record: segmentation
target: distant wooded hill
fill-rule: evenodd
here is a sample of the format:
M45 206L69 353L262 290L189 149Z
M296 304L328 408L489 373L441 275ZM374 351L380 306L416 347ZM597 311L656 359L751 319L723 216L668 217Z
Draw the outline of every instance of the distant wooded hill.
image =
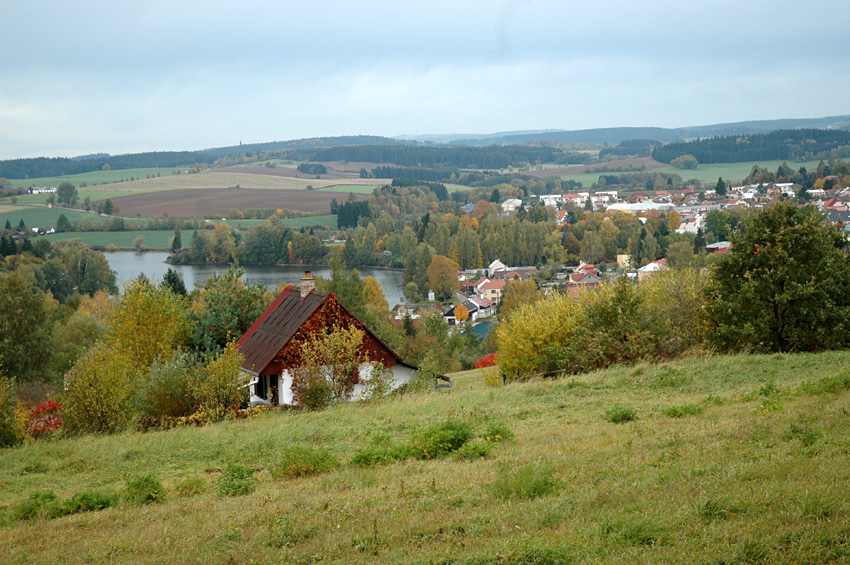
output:
M409 143L389 138L376 136L342 136L314 138L242 145L196 151L164 152L150 152L112 156L103 153L71 158L49 158L43 157L0 161L0 176L9 179L21 179L79 174L103 169L106 164L111 170L158 167L163 168L183 167L201 164L210 164L218 158L234 155L253 155L263 152L290 150L306 150L309 156L315 148L357 144L379 145L384 144L403 145Z
M652 155L656 161L667 163L678 157L685 155L693 155L701 164L742 162L765 160L782 160L795 161L850 157L850 130L795 129L775 131L767 134L739 135L718 137L683 143L674 143L654 148Z
M733 162L774 159L796 160L825 158L837 151L836 157L847 157L850 151L842 148L850 144L850 115L826 118L756 121L672 129L658 128L608 128L573 131L553 131L498 134L453 141L449 144L435 144L436 137L446 142L450 136L422 136L419 141L395 139L377 136L349 136L323 137L240 145L196 151L154 152L114 156L99 154L70 158L37 158L0 161L0 177L19 179L73 175L102 169L169 168L209 165L217 161L222 165L278 158L306 161L360 161L407 167L447 169L466 168L495 169L541 163L581 164L590 161L590 155L565 150L557 144L574 145L578 144L611 145L602 149L600 156L646 155L652 146L656 160L667 162L682 154L692 154L702 163ZM682 143L690 139L701 139L695 142Z
M467 145L482 146L494 144L499 145L509 145L523 143L555 142L568 145L577 144L605 144L616 145L626 140L653 140L664 143L683 142L692 139L719 136L765 133L786 129L850 129L850 115L817 118L788 119L749 121L677 128L641 127L620 127L577 130L546 130L515 132L506 132L482 135L462 135L454 134L398 136L399 138L423 142L435 142L456 145Z

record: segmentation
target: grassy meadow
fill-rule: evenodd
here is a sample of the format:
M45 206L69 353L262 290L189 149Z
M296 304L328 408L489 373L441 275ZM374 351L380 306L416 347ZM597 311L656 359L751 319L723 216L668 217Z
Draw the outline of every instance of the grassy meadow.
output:
M700 164L697 170L685 170L672 167L667 167L653 171L679 174L684 180L697 179L704 183L714 184L719 177L730 180L735 184L739 183L748 176L753 166L757 165L775 173L783 161L764 161L762 162L728 163L718 164ZM588 188L598 181L600 175L614 175L627 174L632 171L624 171L620 172L600 173L587 173L568 175L563 175L559 178L566 181L571 180L581 183L584 188ZM802 166L810 170L817 167L819 160L799 163L787 162L793 170L797 170Z
M45 206L4 206L0 208L0 228L2 228L7 220L12 224L13 228L17 227L22 218L27 226L55 226L57 219L61 214L65 214L66 218L72 223L79 223L85 217L93 219L106 219L95 214L82 211L71 210L59 208L49 208Z
M318 414L275 410L252 418L196 428L39 441L0 451L0 554L6 562L183 563L266 562L425 563L778 563L850 561L850 495L846 489L850 475L850 378L850 351L809 354L694 358L657 365L624 366L580 376L488 388L480 371L457 374L451 391L403 396L368 404L339 405ZM400 454L430 438L446 446L459 434L439 435L431 426L443 422L449 430L469 429L475 437L452 455L425 460ZM66 505L69 516L48 518L31 511L52 494L59 500L90 502ZM99 500L112 500L103 511L73 512Z
M57 241L76 238L81 240L88 245L106 247L113 245L119 249L134 249L134 240L138 237L144 238L144 248L158 250L165 250L169 249L171 239L174 235L173 230L141 230L139 231L103 232L72 232L51 234L44 237L52 243ZM192 232L187 230L190 238Z
M90 187L107 183L115 183L133 177L138 179L159 174L164 177L172 175L174 169L166 168L138 168L134 169L101 170L78 174L53 177L44 177L25 179L9 179L14 187L27 189L32 186L57 186L63 182L70 182L79 188L81 183L85 183Z

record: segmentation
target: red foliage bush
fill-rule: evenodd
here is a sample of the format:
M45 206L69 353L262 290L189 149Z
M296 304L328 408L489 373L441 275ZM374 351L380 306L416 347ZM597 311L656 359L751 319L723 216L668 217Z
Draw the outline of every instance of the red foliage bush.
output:
M33 411L25 426L28 434L36 439L47 435L61 428L64 422L61 411L61 407L59 403L54 400L45 400L38 405Z
M474 365L476 369L480 368L491 367L496 365L496 352L476 360L475 365Z

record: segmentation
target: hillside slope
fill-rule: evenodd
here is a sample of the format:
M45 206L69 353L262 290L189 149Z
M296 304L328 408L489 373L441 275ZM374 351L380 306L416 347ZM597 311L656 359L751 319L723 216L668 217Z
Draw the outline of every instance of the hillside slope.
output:
M850 351L814 354L716 357L615 369L575 377L488 388L478 372L458 374L450 392L406 396L372 404L338 406L321 413L270 412L251 419L198 428L39 442L0 452L0 554L9 562L317 562L379 563L746 562L821 562L850 560L848 521L850 465L850 372ZM109 509L52 519L16 520L22 503L33 491L53 490L61 501L83 491L121 494L127 480L143 473L155 473L169 491L163 503L141 506L125 501ZM467 458L408 459L372 467L352 465L352 458L365 447L384 455L413 442L431 424L448 420L471 428L477 448L463 450ZM253 495L218 497L215 486L227 464L237 462L253 467L258 483ZM340 466L314 476L280 479L283 455L301 460L303 470L335 458ZM514 438L490 444L479 438L484 435L509 435ZM491 446L488 457L473 458Z

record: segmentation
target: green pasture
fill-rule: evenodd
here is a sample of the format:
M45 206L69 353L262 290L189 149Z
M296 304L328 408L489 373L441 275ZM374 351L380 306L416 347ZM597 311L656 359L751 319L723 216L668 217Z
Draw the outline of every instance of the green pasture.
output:
M29 207L19 206L12 210L6 211L0 211L0 228L4 227L7 218L15 228L22 218L27 226L33 226L44 227L55 226L57 220L60 214L64 214L71 223L80 222L84 216L91 219L102 218L97 215L80 211L56 208L40 207ZM8 210L9 207L5 207L1 210Z
M57 186L63 182L72 182L79 190L81 183L86 183L89 187L106 183L111 183L129 180L131 176L137 179L145 179L148 175L154 176L158 173L162 176L172 176L173 168L138 168L133 169L100 170L71 175L52 177L42 177L26 179L9 179L14 187L24 189L34 186Z
M318 216L311 216L300 218L286 218L279 220L285 225L295 228L319 226L326 226L333 229L337 229L337 215L320 215ZM228 219L223 222L234 228L239 229L247 229L251 226L264 223L266 219ZM208 220L209 223L219 223L221 220Z
M0 554L9 563L219 563L474 564L849 563L850 447L847 431L850 402L850 351L832 351L815 354L704 356L657 364L643 363L574 376L502 385L498 369L452 374L454 387L360 403L339 403L322 412L274 409L249 418L175 429L34 440L0 451Z
M108 232L73 232L52 234L45 236L51 243L62 240L77 238L90 246L97 246L108 247L112 245L120 249L130 249L135 248L134 241L138 236L144 238L144 247L151 249L169 249L170 241L174 234L173 230L150 231L140 230L138 231Z
M715 183L719 177L732 181L737 184L748 176L753 166L757 165L773 172L784 162L780 160L766 161L701 165L695 170L686 170L669 167L659 169L650 172L661 172L678 174L685 180L696 179L704 183ZM630 170L620 172L596 173L588 173L569 175L563 175L559 178L565 181L571 180L582 183L583 188L588 188L598 181L599 177L603 175L610 175L629 174ZM792 170L797 170L802 166L809 170L817 167L819 161L809 161L805 162L786 162Z
M702 182L714 184L721 177L725 180L731 180L735 184L739 183L747 177L752 169L756 165L775 173L783 161L779 160L770 161L700 165L696 170L684 170L671 167L660 169L656 172L678 173L685 180L696 179ZM787 162L788 166L795 171L802 167L811 170L817 168L819 161L798 162Z

